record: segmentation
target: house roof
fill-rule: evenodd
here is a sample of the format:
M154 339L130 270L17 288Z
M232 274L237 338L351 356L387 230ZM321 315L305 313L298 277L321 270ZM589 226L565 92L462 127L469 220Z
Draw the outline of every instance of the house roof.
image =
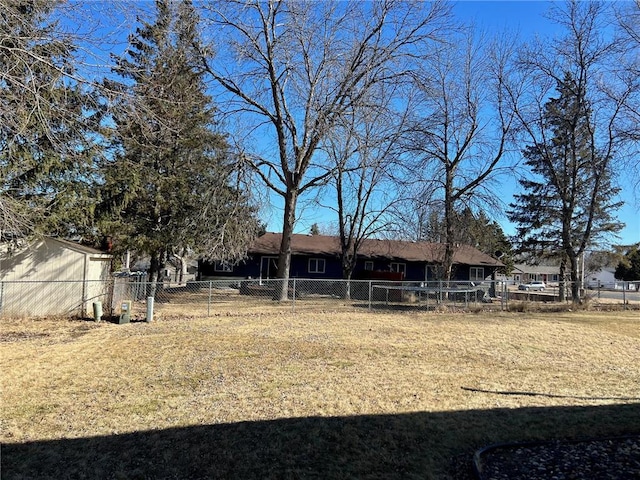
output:
M559 274L559 266L547 265L535 265L519 264L515 264L513 270L517 273L540 274Z
M379 239L365 239L358 252L360 258L374 258L434 263L442 260L445 248L445 244ZM339 256L341 251L338 237L321 235L292 234L291 254L310 255ZM503 263L469 245L460 245L455 250L453 262L459 264L476 265L502 267ZM282 234L268 232L257 239L250 249L249 253L278 255Z

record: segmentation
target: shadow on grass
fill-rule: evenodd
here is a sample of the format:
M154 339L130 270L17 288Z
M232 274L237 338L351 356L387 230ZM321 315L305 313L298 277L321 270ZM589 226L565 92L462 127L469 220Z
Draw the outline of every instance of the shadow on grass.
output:
M589 438L640 433L640 403L602 406L501 409L340 417L316 417L198 426L88 438L33 442L21 444L4 444L2 451L2 479L84 478L169 479L208 479L212 478L259 479L316 478L320 479L367 478L392 479L421 478L472 479L472 452L481 447L494 442Z

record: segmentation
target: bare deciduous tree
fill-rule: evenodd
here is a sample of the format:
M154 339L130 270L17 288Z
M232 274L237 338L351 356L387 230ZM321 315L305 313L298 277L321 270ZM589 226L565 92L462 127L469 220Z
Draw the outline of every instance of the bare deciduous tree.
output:
M370 95L371 101L363 108L358 109L342 118L336 129L327 139L323 147L331 161L329 165L333 173L330 180L332 193L330 197L335 204L323 206L334 211L338 219L338 228L341 247L343 278L350 279L357 260L357 254L364 239L389 229L389 210L398 199L399 193L391 172L400 155L399 139L404 128L404 112L395 112L392 107L395 97L393 88L388 90L377 88Z
M374 86L386 82L396 82L408 69L406 62L429 51L428 44L438 37L449 8L442 1L422 2L379 1L373 2L301 2L268 0L270 1L230 2L208 6L203 16L209 18L211 34L225 41L217 46L216 56L203 52L204 67L227 95L226 111L244 117L255 148L248 148L247 158L266 186L284 200L283 231L278 264L278 277L288 278L290 269L291 237L295 222L298 199L304 193L326 183L332 174L323 155L318 152L319 145L334 129L341 117L362 105L363 100ZM261 154L256 145L261 143L275 146L269 155ZM286 288L279 297L286 298Z
M428 206L442 211L445 225L443 239L445 247L440 271L445 281L451 278L454 253L458 240L454 228L456 212L469 205L491 207L500 204L499 196L490 187L492 178L499 174L509 148L514 126L514 117L505 101L502 84L508 64L510 50L506 44L488 49L486 39L474 37L473 31L469 30L451 38L447 44L441 46L431 62L427 62L422 70L414 75L415 96L412 100L413 119L405 140L409 152L414 155L415 160L404 173L407 184L424 203L418 207Z
M640 162L636 161L640 154L640 0L621 3L615 11L616 22L618 27L616 42L624 47L623 54L618 64L614 78L624 86L612 89L608 92L611 96L622 100L622 115L626 119L620 124L624 125L624 130L620 133L628 139L633 146L629 156L632 160L625 166L636 192L640 191ZM636 195L636 202L640 205L640 195Z

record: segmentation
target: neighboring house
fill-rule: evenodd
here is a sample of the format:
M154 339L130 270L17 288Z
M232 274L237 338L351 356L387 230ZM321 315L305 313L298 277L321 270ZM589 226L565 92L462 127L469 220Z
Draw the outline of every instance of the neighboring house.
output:
M558 266L550 265L537 265L515 264L512 270L511 275L508 279L515 284L526 283L533 281L541 281L552 284L560 282L560 274Z
M626 282L615 278L615 267L605 267L598 271L589 273L585 278L585 284L586 288L595 289L601 288L610 289L630 289L632 290L637 288L638 282Z
M181 272L179 267L176 266L177 261L167 261L164 268L162 270L162 279L168 282L175 283L184 283L195 279L198 266L197 260L186 258L185 260L184 271ZM134 260L129 269L125 268L123 270L146 275L145 279L147 278L150 267L150 257L146 256Z
M548 284L557 284L560 280L559 266L549 265L537 265L515 264L510 276L506 278L507 282L515 284L527 283L533 281L542 281ZM605 267L596 272L592 272L585 275L584 282L586 288L610 288L619 289L624 288L625 282L614 279L615 267ZM571 272L566 271L567 279Z
M392 279L414 281L428 281L437 279L435 267L444 258L444 245L432 243L393 240L367 239L361 245L352 279ZM294 234L292 238L290 277L295 278L342 279L339 238L330 236ZM264 279L277 277L277 263L281 237L280 233L267 233L257 239L248 252L248 259L236 265L219 262L210 263L205 261L199 261L199 279L249 278ZM459 245L454 252L453 280L468 281L482 281L490 277L498 268L505 267L501 262L468 245Z
M93 300L104 300L110 274L112 256L101 251L57 238L44 237L18 249L9 249L7 245L0 245L0 316L44 316L77 314L82 316L91 314Z
M617 288L618 283L622 285L623 281L616 280L615 275L616 267L603 267L602 269L596 272L589 272L586 276L584 281L587 288L600 288L598 287Z

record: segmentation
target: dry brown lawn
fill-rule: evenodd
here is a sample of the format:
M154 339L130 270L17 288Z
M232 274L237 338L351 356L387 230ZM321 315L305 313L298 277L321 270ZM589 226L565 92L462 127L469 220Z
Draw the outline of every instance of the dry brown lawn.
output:
M74 320L1 320L0 355L2 371L2 478L468 478L471 455L476 448L495 442L640 433L640 320L638 312L495 313L464 314L347 312L313 309L291 313L289 309L266 305L252 309L217 311L213 318L186 318L163 316L153 323L137 322L125 325Z

